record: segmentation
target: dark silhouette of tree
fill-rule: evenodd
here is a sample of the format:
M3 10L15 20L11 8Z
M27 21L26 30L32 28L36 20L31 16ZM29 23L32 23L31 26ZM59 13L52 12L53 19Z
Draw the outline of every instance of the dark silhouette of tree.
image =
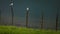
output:
M58 20L59 12L59 8L57 8L56 20L56 32L58 29Z

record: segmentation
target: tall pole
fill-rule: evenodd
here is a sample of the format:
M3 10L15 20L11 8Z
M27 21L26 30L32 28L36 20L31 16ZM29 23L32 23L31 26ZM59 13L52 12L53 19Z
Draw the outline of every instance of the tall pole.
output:
M28 18L29 12L29 8L27 8L26 15L26 27L28 27Z
M11 12L12 18L12 26L13 24L13 15L14 17L13 8L13 0L11 0L10 3Z
M0 10L0 25L1 23L1 8Z
M44 15L42 10L42 20L41 25L41 29L43 29L43 17Z
M56 20L56 32L58 29L58 20L59 12L59 8L57 8Z

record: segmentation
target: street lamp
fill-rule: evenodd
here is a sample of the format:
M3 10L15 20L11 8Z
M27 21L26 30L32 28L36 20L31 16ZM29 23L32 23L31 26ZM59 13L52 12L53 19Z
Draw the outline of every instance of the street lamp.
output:
M29 8L27 8L27 11L29 11Z
M29 8L26 8L27 12L26 10L26 27L28 27L28 20L29 12Z
M11 12L12 16L12 26L13 24L13 18L14 14L13 9L13 0L11 0L10 5Z

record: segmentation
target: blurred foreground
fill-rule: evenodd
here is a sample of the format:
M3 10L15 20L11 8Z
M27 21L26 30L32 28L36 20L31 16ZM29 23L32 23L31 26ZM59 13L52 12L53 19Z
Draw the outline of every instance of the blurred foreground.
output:
M57 32L54 30L46 30L36 29L23 27L11 26L0 26L0 34L60 34L60 31L57 31Z

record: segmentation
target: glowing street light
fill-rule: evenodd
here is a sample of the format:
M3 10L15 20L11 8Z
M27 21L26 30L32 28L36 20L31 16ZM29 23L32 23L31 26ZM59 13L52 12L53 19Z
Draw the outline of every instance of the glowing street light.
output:
M27 12L26 10L26 27L28 27L28 20L29 12L29 8L26 8Z
M27 12L29 9L30 8L27 8Z
M10 6L13 6L14 5L13 0L11 0L10 3L9 7Z
M11 3L10 6L13 6L13 3Z
M12 16L11 14L12 18L12 26L13 24L13 18L14 14L13 9L13 0L10 0L10 6L11 12Z

